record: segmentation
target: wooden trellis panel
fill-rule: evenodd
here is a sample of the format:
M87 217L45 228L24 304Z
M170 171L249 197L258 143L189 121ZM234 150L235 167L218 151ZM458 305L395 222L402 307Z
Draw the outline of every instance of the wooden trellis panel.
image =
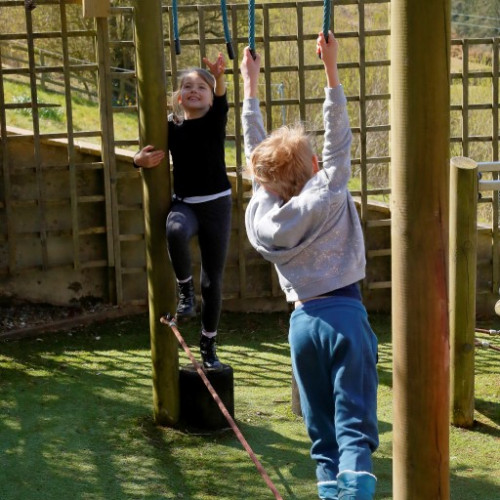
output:
M114 51L134 51L134 41L112 38L110 24L134 23L132 3L109 8L109 18L101 17L84 27L67 24L70 9L82 10L82 1L38 0L36 10L24 10L24 0L0 0L0 8L16 9L26 17L26 30L21 33L0 33L0 275L7 280L18 273L61 273L80 298L88 289L110 302L146 304L143 206L140 174L130 167L130 157L139 145L136 130L127 137L116 134L113 120L117 113L137 113L134 66L117 67L109 54ZM376 203L389 201L388 171L390 167L388 110L390 97L386 76L390 63L386 55L390 38L388 0L342 0L332 2L331 26L341 45L339 68L347 96L353 135L353 194L358 200L367 246L367 278L364 284L365 295L390 297L390 213ZM315 39L322 26L322 0L256 4L256 45L264 60L260 98L267 130L301 119L322 149L323 66L314 54ZM248 42L247 4L227 4L227 11L236 59L227 62L228 97L231 109L228 128L228 142L235 152L228 164L234 195L233 231L224 287L225 301L283 301L273 268L256 254L248 243L244 227L244 212L251 191L245 175L241 125L242 90L239 75L239 58ZM452 113L459 117L460 131L451 137L453 155L469 155L478 162L499 160L499 38L458 40L452 46L462 53L461 69L452 74L452 83L461 85L459 103L451 103ZM171 5L164 1L163 16L168 92L174 92L179 68L202 64L202 58L226 50L219 5L179 5L181 55L175 54ZM482 263L491 277L483 291L498 293L500 268L498 195L484 196L480 204L492 207L492 246L490 264ZM66 128L64 132L46 131L40 114L52 104L40 101L43 89L65 92L63 111ZM74 96L83 95L100 106L99 126L92 130L81 130L75 119ZM29 102L5 102L5 81L20 79L30 83ZM47 7L60 7L60 30L40 29L36 17ZM470 53L479 45L491 47L491 70L472 69ZM31 130L20 132L8 131L10 113L17 111L31 112ZM96 45L95 60L77 61L71 54L71 45L80 40ZM483 102L471 101L469 87L479 79L491 81L491 98ZM472 128L471 114L478 112L488 112L492 133L477 135ZM45 50L41 41L48 39L60 40L60 54ZM375 15L385 20L385 26L371 24ZM386 181L373 182L374 172L381 172Z

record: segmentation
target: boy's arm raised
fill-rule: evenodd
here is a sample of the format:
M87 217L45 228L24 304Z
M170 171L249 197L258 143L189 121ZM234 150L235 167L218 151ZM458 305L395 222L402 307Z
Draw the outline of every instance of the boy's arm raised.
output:
M321 55L325 70L327 87L325 91L325 101L323 107L323 112L325 132L325 138L322 157L324 169L338 189L345 189L350 176L352 134L346 107L347 101L340 82L337 65L338 43L330 31L327 42L322 32L319 35L317 41L317 50Z
M328 88L333 88L340 85L337 63L338 49L338 41L329 30L328 39L327 41L323 33L319 33L317 41L317 52L321 57L325 70Z
M260 70L260 55L256 54L255 60L252 56L248 47L246 47L244 53L240 69L243 78L244 88L244 96L242 120L244 134L245 154L248 159L253 150L267 135L265 130L257 96L258 94L258 82Z

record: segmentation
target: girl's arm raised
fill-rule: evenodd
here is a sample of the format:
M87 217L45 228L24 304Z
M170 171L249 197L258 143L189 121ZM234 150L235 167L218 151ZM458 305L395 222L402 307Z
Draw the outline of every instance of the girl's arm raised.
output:
M223 96L226 92L226 87L225 76L224 76L226 65L224 57L220 52L215 62L210 62L207 58L203 58L204 63L208 66L209 70L214 77L216 82L214 91L215 95L219 96Z

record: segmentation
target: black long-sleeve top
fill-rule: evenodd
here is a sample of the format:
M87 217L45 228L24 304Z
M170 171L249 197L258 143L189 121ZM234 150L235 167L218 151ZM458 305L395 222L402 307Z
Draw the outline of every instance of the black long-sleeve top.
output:
M215 194L228 190L231 186L226 171L224 148L228 109L227 96L214 96L213 105L203 117L187 120L177 123L170 116L168 123L168 142L173 164L174 192L177 197L182 198L193 196L202 196Z

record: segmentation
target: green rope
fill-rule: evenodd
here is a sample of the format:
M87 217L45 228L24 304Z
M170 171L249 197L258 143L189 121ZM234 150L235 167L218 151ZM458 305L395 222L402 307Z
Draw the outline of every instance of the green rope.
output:
M255 60L255 0L249 0L248 9L248 32L249 30L248 39L249 43L248 43L250 51Z
M228 55L229 59L233 60L234 58L233 46L232 45L227 15L226 0L220 0L221 9L223 24L224 34Z
M178 13L177 0L172 0L172 11L173 25L173 29L175 48L175 52L178 56L181 52L178 25Z
M330 27L331 9L331 0L324 0L323 11L323 33L325 37L325 40L328 41L328 35Z

